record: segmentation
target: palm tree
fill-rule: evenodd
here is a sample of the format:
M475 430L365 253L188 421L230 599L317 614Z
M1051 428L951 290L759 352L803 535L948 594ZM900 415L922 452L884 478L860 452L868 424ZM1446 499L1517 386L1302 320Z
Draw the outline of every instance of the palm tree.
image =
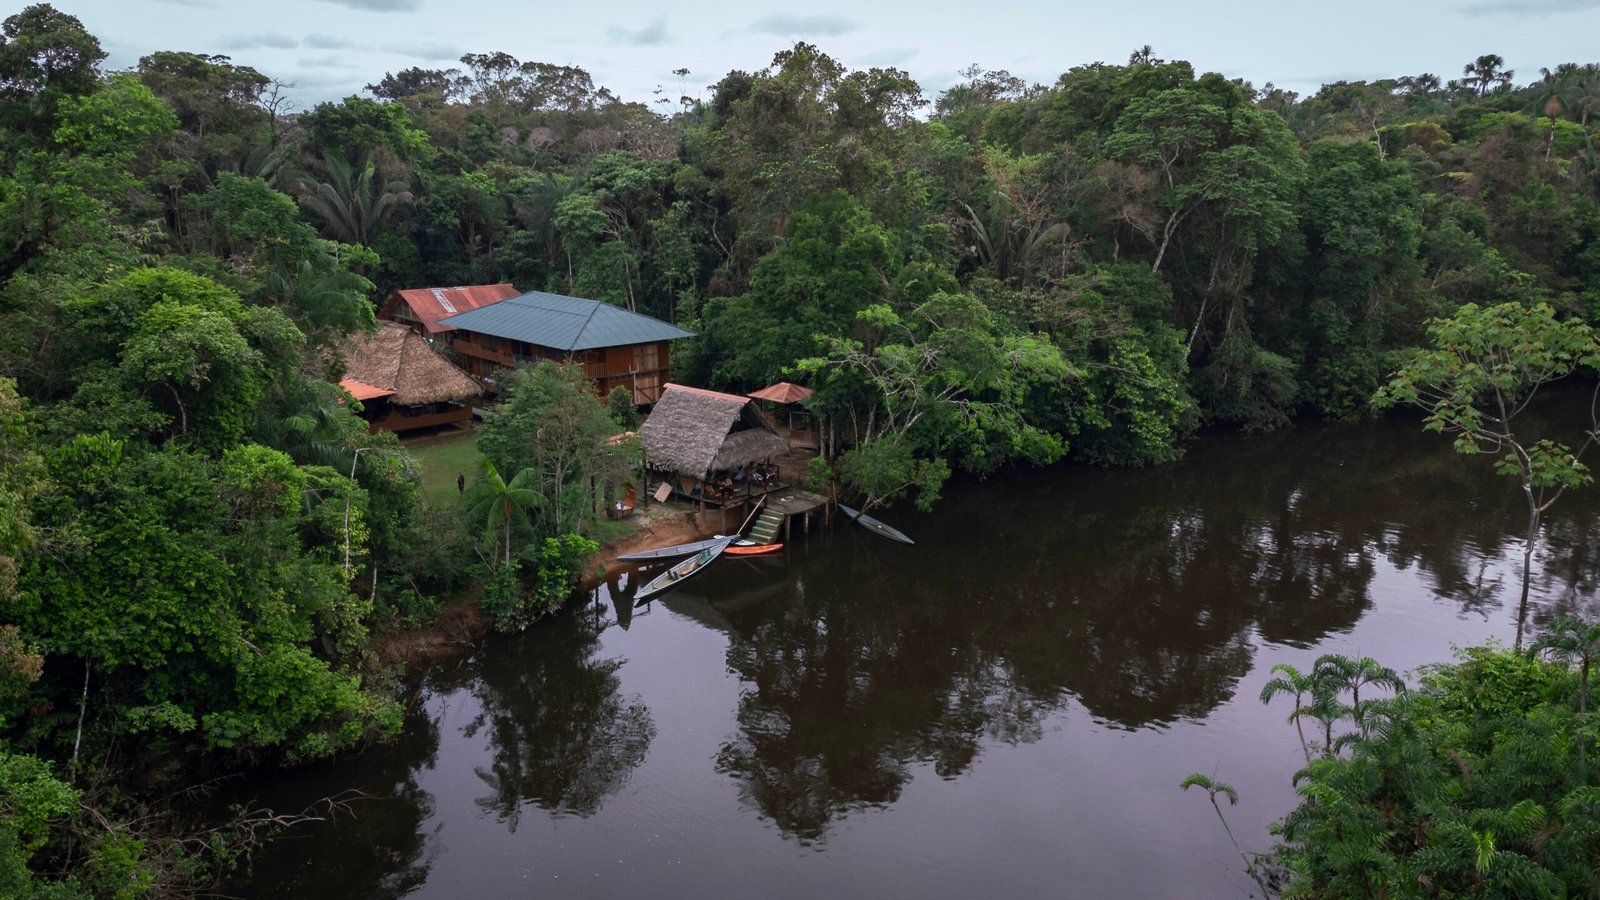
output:
M322 465L339 468L349 459L359 420L354 420L346 406L344 393L336 384L316 378L298 377L286 380L257 408L256 439L270 447L287 453L298 463L305 465Z
M1324 678L1314 676L1315 687L1310 704L1298 708L1291 713L1291 720L1296 722L1298 728L1300 718L1312 718L1322 725L1324 739L1322 747L1323 756L1334 756L1338 745L1332 731L1338 721L1351 714L1351 709L1340 702L1336 691L1330 689L1328 681Z
M1301 710L1306 707L1305 698L1316 694L1318 685L1315 673L1302 673L1291 664L1280 663L1273 666L1270 671L1278 676L1271 679L1263 687L1260 694L1261 702L1268 704L1279 694L1291 694L1294 699L1294 707L1288 719L1295 724L1304 755L1308 764L1311 760L1311 754L1300 719Z
M1228 798L1230 806L1238 805L1238 791L1232 786L1200 773L1191 773L1180 783L1180 788L1185 791L1192 787L1199 787L1207 792L1210 801L1230 840L1246 865L1246 872L1263 889L1263 896L1271 896L1273 892L1264 877L1256 860L1251 859L1238 843L1216 799L1218 793Z
M1553 621L1549 630L1531 645L1530 653L1537 654L1542 652L1568 663L1578 662L1580 670L1579 713L1586 713L1591 666L1600 656L1600 623L1586 623L1574 616L1563 616Z
M1317 659L1314 667L1317 679L1325 681L1335 691L1350 690L1352 694L1351 714L1359 729L1366 732L1364 709L1359 694L1362 686L1386 687L1397 695L1405 689L1405 683L1395 671L1366 656L1353 659L1337 654L1325 654Z
M1481 99L1491 88L1509 84L1514 74L1512 70L1504 69L1505 60L1499 54L1485 54L1463 67L1462 83L1475 88L1476 96Z
M1153 66L1162 64L1164 61L1154 57L1152 45L1146 44L1130 53L1128 66Z
M531 468L525 468L518 472L510 482L505 481L492 461L483 459L484 478L473 485L466 496L470 516L479 516L484 520L484 542L494 545L497 531L503 546L503 571L510 572L513 521L523 528L531 527L527 510L543 505L545 499L527 485L537 480L537 473Z
M300 261L297 267L275 266L268 276L267 293L287 310L312 341L336 340L352 333L372 328L375 322L372 304L367 299L374 286L364 276L342 268L320 268L308 259Z
M376 164L369 157L357 168L340 156L325 156L313 166L317 171L298 183L299 202L322 220L324 234L341 242L367 246L382 226L402 204L412 203L413 197L405 180L393 179L379 184Z

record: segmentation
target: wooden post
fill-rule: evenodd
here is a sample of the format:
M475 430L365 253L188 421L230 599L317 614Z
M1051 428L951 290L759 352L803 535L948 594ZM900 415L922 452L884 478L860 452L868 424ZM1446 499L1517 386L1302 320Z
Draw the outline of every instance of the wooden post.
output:
M792 539L791 535L792 517L793 516L785 515L784 523L785 539L785 543L789 543Z

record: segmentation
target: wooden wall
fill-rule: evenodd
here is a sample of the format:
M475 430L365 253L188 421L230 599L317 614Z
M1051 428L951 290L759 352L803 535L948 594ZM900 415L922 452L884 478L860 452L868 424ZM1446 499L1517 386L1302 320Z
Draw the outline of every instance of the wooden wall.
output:
M619 385L633 392L635 405L652 404L657 401L668 379L670 342L666 341L567 353L549 348L457 329L448 333L460 366L477 378L492 377L496 369L513 367L517 364L545 360L574 362L583 365L585 376L595 381L598 394L603 398Z

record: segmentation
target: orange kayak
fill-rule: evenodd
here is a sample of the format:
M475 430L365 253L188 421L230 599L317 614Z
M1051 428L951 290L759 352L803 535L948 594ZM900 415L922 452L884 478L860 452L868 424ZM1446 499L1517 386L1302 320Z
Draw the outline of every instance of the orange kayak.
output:
M736 544L730 545L725 549L724 554L737 556L744 555L758 555L776 552L782 548L783 544L778 543L774 544L750 544L742 545Z

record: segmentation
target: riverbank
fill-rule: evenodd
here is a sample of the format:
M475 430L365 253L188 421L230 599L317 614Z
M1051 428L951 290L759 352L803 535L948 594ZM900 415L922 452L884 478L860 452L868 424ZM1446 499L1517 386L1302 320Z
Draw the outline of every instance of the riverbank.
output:
M638 514L636 529L628 534L603 544L599 550L589 558L580 587L589 591L628 565L617 560L619 556L646 549L684 543L708 537L716 531L702 528L699 515L694 508L678 504L654 504Z
M436 615L426 624L413 628L401 628L375 635L371 642L367 668L370 674L399 670L411 672L458 658L489 633L491 625L479 606L475 589L470 588L442 603ZM700 523L700 514L692 507L674 503L653 504L632 522L636 526L625 534L604 542L585 564L578 590L588 592L631 564L617 561L619 556L645 549L699 540L716 532L717 528L704 529Z

